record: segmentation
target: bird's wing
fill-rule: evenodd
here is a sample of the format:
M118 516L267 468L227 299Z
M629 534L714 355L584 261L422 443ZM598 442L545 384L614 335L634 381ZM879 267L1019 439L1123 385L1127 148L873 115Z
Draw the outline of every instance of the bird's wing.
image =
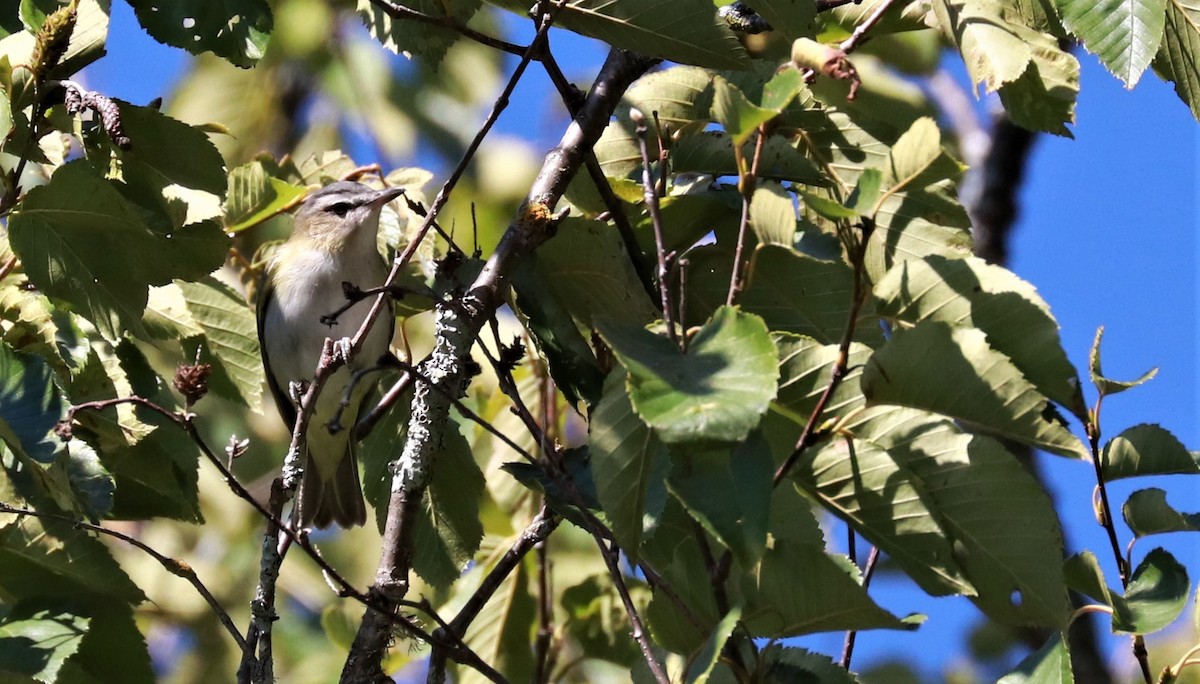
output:
M286 388L281 388L272 372L265 340L265 332L264 328L269 307L275 302L274 287L268 274L264 274L260 283L257 310L257 330L261 354L264 365L268 386L275 401L279 413L290 431L294 428L297 417L295 407Z

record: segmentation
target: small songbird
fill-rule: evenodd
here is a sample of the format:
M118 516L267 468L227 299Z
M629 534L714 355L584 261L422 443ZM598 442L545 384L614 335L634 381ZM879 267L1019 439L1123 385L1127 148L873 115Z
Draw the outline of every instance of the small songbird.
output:
M364 298L339 315L331 326L322 320L348 305L343 281L364 289L382 285L389 271L376 246L380 209L403 192L397 188L377 190L356 182L339 181L309 195L295 216L293 235L279 248L270 262L258 306L258 333L268 383L282 418L293 430L297 415L292 395L312 379L327 337L337 342L355 336L375 298ZM328 428L354 371L373 364L388 352L394 321L390 310L376 322L350 366L340 368L323 387L306 432L307 450L303 476L296 502L300 528L323 528L335 523L346 528L366 523L366 514L352 437L359 410L371 386L360 382L341 418L342 430L332 434Z

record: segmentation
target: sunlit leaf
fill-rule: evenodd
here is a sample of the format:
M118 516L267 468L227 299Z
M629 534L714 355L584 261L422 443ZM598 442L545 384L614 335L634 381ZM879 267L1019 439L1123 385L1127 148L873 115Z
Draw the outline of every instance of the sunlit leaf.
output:
M1190 587L1186 568L1164 549L1156 548L1146 555L1134 572L1123 596L1107 586L1095 555L1087 552L1073 556L1066 563L1066 577L1071 588L1113 608L1112 629L1114 633L1147 634L1158 631L1173 622L1181 613L1186 605Z
M40 682L56 682L63 663L77 651L89 626L89 618L68 612L43 610L23 618L9 616L0 620L0 663L4 663L3 671L14 676L20 674Z
M1200 513L1182 513L1176 510L1167 503L1165 490L1156 488L1149 488L1133 492L1122 506L1123 517L1136 538L1157 534L1187 531L1193 532L1200 531Z
M1158 368L1153 368L1132 381L1117 381L1105 377L1101 368L1100 347L1104 332L1104 326L1100 326L1097 330L1089 355L1089 369L1092 381L1102 397L1116 394L1140 385L1154 378L1158 372Z
M193 282L177 281L193 321L203 330L201 337L195 341L206 353L200 353L200 361L213 365L213 373L209 379L209 388L219 396L242 404L257 413L262 411L262 390L264 375L257 334L257 326L254 312L243 296L215 278L209 277ZM184 340L185 354L194 340Z
M589 450L598 498L607 516L613 535L630 558L637 561L643 531L649 521L657 517L666 501L665 483L670 464L666 448L654 433L634 412L625 387L625 373L619 370L611 374L605 383L604 395L589 421Z
M1072 434L1049 400L1024 378L1019 369L1006 357L988 344L985 333L977 329L957 328L936 322L924 322L909 330L901 330L871 357L863 374L862 387L869 404L897 404L939 413L972 423L1007 438L1023 442L1065 456L1084 457L1087 451L1079 438Z
M1200 71L1196 66L1200 61L1200 4L1186 0L1170 0L1167 5L1166 23L1162 42L1153 63L1156 72L1174 85L1175 92L1190 108L1195 118L1200 119Z
M774 394L778 372L774 346L761 319L724 306L717 311L692 339L685 354L671 341L641 328L609 322L600 323L599 330L624 367L630 372L629 385L633 407L663 441L669 444L692 442L736 442L742 440L756 425Z
M1098 56L1103 64L1129 88L1134 87L1158 50L1163 37L1168 0L1056 0L1064 26L1080 40L1088 51Z
M1017 668L1000 679L997 684L1074 684L1075 680L1072 670L1070 655L1067 642L1062 633L1054 633L1043 646L1023 659Z
M1101 455L1102 470L1106 481L1138 476L1166 474L1200 474L1200 461L1170 432L1155 424L1142 424L1127 429L1112 439L1105 445Z
M263 57L273 25L272 14L266 0L178 0L171 2L156 0L130 0L141 24L152 37L161 42L185 49L194 54L210 51L240 67L252 67Z

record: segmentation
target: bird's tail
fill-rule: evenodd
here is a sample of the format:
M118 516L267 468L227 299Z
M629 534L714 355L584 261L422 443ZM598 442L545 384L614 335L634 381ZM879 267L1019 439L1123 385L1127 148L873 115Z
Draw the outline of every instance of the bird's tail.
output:
M326 528L333 524L346 528L363 525L366 521L366 512L357 465L352 449L347 448L347 452L338 462L336 471L331 478L322 478L310 455L307 459L305 471L297 501L300 526L304 528Z

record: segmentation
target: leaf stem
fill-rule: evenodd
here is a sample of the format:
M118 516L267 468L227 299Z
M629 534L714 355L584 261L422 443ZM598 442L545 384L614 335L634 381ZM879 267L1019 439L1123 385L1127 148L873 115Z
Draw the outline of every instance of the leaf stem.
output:
M738 148L735 144L735 155L738 159L739 177L739 187L742 197L742 208L729 288L726 301L727 306L733 305L744 286L744 280L742 276L742 261L751 215L751 203L756 188L760 162L766 135L766 125L760 125L757 132L754 155L748 175L744 169L744 161Z
M669 339L678 346L679 342L674 323L673 307L670 294L666 259L664 234L657 187L653 177L650 155L647 140L647 124L645 114L633 108L630 113L635 126L639 150L642 160L642 174L643 196L652 222L655 239L657 266L656 273L660 298L660 305ZM661 167L659 173L666 173Z

